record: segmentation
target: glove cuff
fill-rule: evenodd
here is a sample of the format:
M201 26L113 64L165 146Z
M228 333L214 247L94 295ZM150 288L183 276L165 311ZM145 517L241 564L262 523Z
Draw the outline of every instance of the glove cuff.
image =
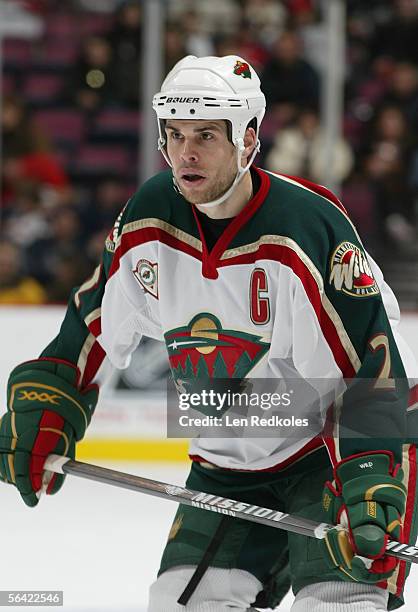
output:
M353 455L345 458L335 465L334 470L334 477L339 489L341 489L344 483L355 478L371 475L394 475L395 469L393 452L381 450L383 451L373 451L366 453Z
M399 465L394 467L392 453L388 451L380 451L346 458L335 467L335 475L338 494L341 495L346 505L363 504L365 513L377 519L373 512L377 512L377 504L387 504L396 508L400 515L404 513L407 491L402 481L403 477L403 472Z
M26 413L41 409L49 410L61 416L73 427L77 441L82 439L89 424L98 398L98 390L96 386L92 386L83 391L77 389L78 370L73 365L63 361L57 361L45 359L26 362L18 366L12 371L8 383L8 410L18 413Z

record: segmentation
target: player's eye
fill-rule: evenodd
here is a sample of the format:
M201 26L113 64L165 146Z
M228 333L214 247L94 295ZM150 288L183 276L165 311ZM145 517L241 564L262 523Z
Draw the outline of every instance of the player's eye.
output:
M215 137L214 136L212 133L208 132L202 132L202 139L205 140L211 140Z
M175 131L171 132L171 138L175 140L177 140L181 138L182 136L180 132L173 132Z

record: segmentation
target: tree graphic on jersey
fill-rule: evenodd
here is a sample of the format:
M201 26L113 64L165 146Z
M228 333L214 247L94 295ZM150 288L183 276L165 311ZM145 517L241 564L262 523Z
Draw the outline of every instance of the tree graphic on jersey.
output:
M216 359L213 370L213 378L220 378L224 379L229 378L228 374L228 370L225 362L222 356L222 352L219 352L216 357Z
M202 356L199 358L196 375L197 378L208 379L209 377L209 372L208 367L204 358Z
M269 349L270 345L261 340L261 336L229 329L223 329L221 323L217 317L209 313L200 313L193 318L188 325L170 331L165 334L165 339L174 380L181 384L186 381L216 379L231 379L244 378L254 367Z
M183 375L186 379L190 379L194 377L194 370L192 362L190 358L190 356L187 356L185 367L183 374Z
M252 366L251 365L251 360L247 352L245 351L240 358L237 363L234 371L233 378L243 378Z

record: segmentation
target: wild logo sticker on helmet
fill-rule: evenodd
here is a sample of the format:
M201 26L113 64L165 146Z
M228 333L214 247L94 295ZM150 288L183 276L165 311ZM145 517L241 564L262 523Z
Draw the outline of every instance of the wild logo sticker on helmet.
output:
M379 289L366 256L363 250L350 242L347 241L340 244L335 250L331 258L331 263L330 284L333 284L336 290L355 297L367 297L379 294Z
M149 293L158 300L158 263L153 263L145 259L140 259L137 263L136 268L132 271L135 277L145 292Z
M244 62L237 60L235 65L234 68L234 74L239 75L237 76L242 76L245 78L252 78L251 71L249 65L245 62Z

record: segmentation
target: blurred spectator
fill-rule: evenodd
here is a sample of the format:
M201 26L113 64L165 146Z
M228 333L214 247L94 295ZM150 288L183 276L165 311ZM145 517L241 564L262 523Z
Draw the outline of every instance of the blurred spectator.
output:
M235 34L231 34L229 35L219 36L216 41L215 48L215 54L219 56L234 55L239 55L238 50L239 45L238 36Z
M172 69L175 64L187 54L186 44L183 31L181 25L176 23L171 23L167 25L165 32L165 42L164 46L165 50L165 74Z
M284 5L274 0L245 0L244 3L243 15L246 22L258 41L262 41L267 46L273 43L274 41L284 28L286 23L287 11Z
M317 73L303 57L303 53L301 39L295 30L285 30L272 47L272 57L266 64L261 76L262 87L266 97L267 105L280 119L283 124L287 124L295 118L299 105L317 106L319 95L319 79Z
M89 266L84 255L84 237L80 217L75 207L63 207L55 214L51 215L49 220L50 228L50 235L46 237L33 242L26 251L28 272L47 288L56 281L57 268L63 257L74 258L75 274L81 283Z
M49 234L49 226L46 217L45 212L42 207L40 190L37 185L29 181L24 181L19 183L12 207L6 219L4 233L19 246L25 248L29 246L37 240L47 237Z
M395 64L388 90L383 100L384 104L390 104L397 105L405 115L410 123L412 128L418 130L418 66L404 62Z
M387 55L392 57L399 61L411 61L418 65L418 3L414 0L394 0L392 3L394 13L388 21L377 28L371 44L372 51L374 55Z
M43 0L25 0L22 3L27 11L32 11L30 12L42 14L46 12L47 8ZM50 8L53 3L54 2L50 2L50 6L48 8Z
M185 12L192 10L196 11L199 17L200 22L204 31L213 35L216 34L222 35L236 32L242 16L241 8L237 0L213 0L196 2L195 0L169 0L168 11L169 19L181 23Z
M25 35L30 38L36 38L42 34L44 27L43 20L36 15L35 12L40 12L34 2L18 2L15 0L3 0L0 4L0 22L5 24L5 32L16 30L24 31Z
M139 101L142 33L142 11L141 4L136 0L130 0L122 4L117 14L115 23L107 38L113 53L113 60L117 68L114 75L115 83L118 94L118 101L137 108Z
M367 70L363 72L359 69L358 74L350 75L348 80L346 89L347 99L346 110L344 120L344 128L346 136L356 150L360 149L365 138L367 138L367 133L366 129L368 124L374 115L376 110L382 103L389 89L393 76L395 64L391 58L385 57L378 57L367 65Z
M101 229L91 234L86 245L86 254L90 263L95 267L100 263L104 245L109 232L104 229Z
M398 106L386 104L378 112L372 123L370 133L365 145L365 149L371 154L371 158L375 161L377 166L385 173L387 168L392 166L393 163L397 163L405 168L408 166L411 154L417 143L416 136L411 132L409 124L406 117L402 111ZM380 175L380 170L375 172Z
M187 53L199 57L214 55L214 45L211 37L207 32L203 30L201 18L195 10L190 10L185 12L182 18L182 26L186 40L185 45Z
M317 5L322 3L315 0L285 0L286 5L293 22L294 26L301 26L306 24L311 23L314 18Z
M302 40L304 52L304 56L308 58L311 65L321 76L327 68L328 60L327 50L328 46L328 39L327 26L319 6L315 5L315 10L311 8L308 10L292 13L290 21L297 30Z
M367 69L363 72L360 68L357 73L349 75L349 81L347 84L347 96L353 107L358 107L358 119L362 121L368 121L373 114L375 108L386 95L391 85L395 68L395 63L391 58L385 57L379 57L367 64Z
M393 3L386 0L370 0L366 3L362 0L349 0L347 10L347 58L349 65L350 75L355 77L358 70L366 72L371 60L376 57L382 57L382 55L373 56L371 51L372 45L372 40L377 28L388 21L392 15Z
M42 152L47 150L47 141L45 135L39 132L33 125L22 100L16 96L10 95L4 98L2 104L2 114L1 118L2 130L2 139L4 154L5 156L14 158L38 151Z
M94 198L87 204L83 213L83 227L89 234L101 230L108 234L126 200L126 189L122 180L116 176L109 176L98 184Z
M347 9L349 13L358 13L369 14L374 17L374 21L379 22L386 21L391 16L393 8L393 0L368 0L366 5L363 0L347 0ZM323 3L325 0L319 0Z
M262 71L264 66L269 58L270 57L266 47L261 43L253 30L246 21L243 21L237 35L237 49L238 55L248 60L255 68L258 72Z
M12 96L6 96L3 101L1 118L2 126L3 152L3 165L2 202L5 207L10 205L22 181L29 180L48 191L47 195L58 202L68 197L69 185L67 176L55 156L51 151L45 135L34 126L23 103L19 98Z
M31 305L46 303L46 293L37 281L24 273L23 266L22 254L18 247L12 242L4 239L0 239L0 304L8 304Z
M301 112L294 127L289 127L278 132L272 148L268 154L266 162L268 169L285 174L300 176L316 182L321 182L323 179L326 160L324 154L325 148L324 135L320 125L318 114L314 111L309 109ZM340 182L348 176L353 164L353 156L350 146L344 139L340 139L334 146L333 153L333 173L336 181Z
M261 71L269 56L265 47L259 43L253 35L252 30L246 22L242 22L239 33L218 38L216 46L217 51L217 55L237 55L246 59L257 71Z
M236 31L241 20L241 8L237 0L210 0L210 2L201 2L195 3L198 7L202 24L206 31L213 33L226 33Z
M414 193L415 205L415 215L418 216L418 149L414 151L412 157L410 171L410 175L409 182Z
M409 182L409 170L412 152L416 141L411 133L410 127L404 115L399 108L392 106L381 108L374 122L374 128L369 142L366 149L365 162L365 167L369 179L374 188L379 208L379 219L381 220L383 232L400 248L409 248L416 240L416 235L413 225L415 221L414 200L414 195Z
M94 198L85 208L82 218L87 240L85 247L86 254L91 265L95 267L100 261L105 241L114 224L115 220L118 216L123 205L131 193L128 193L124 182L117 176L110 176L98 185Z
M90 0L72 0L75 5L86 11L93 11L99 13L110 13L115 11L122 4L122 0L94 0L94 3Z
M361 228L361 237L366 246L369 253L373 256L378 255L381 242L378 203L375 191L367 175L361 167L354 170L346 182L342 185L342 199L344 206L347 210L352 221L357 228Z
M61 251L56 254L55 262L52 271L52 275L46 287L48 303L67 303L70 294L73 288L82 284L92 271L89 266L85 257L81 252L67 252Z
M90 36L84 42L80 56L72 71L69 81L67 92L68 103L75 102L80 109L90 112L94 112L107 102L118 96L117 83L116 68L113 62L113 55L112 48L109 43L105 38L98 36Z

